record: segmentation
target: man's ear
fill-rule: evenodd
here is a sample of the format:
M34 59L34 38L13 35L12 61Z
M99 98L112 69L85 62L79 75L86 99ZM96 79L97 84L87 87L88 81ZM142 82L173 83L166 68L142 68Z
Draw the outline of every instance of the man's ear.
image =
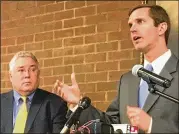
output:
M163 22L159 24L158 29L159 36L162 35L164 35L167 30L168 26L166 22Z

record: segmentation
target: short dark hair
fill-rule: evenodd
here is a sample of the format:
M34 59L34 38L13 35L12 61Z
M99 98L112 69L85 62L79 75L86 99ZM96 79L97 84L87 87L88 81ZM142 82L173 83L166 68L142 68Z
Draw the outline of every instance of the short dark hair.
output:
M165 38L166 44L168 43L169 33L170 35L171 24L169 16L165 9L158 5L142 4L144 5L139 5L130 10L128 15L130 16L134 10L135 11L136 9L143 8L150 8L149 11L149 15L154 21L154 26L156 26L157 27L160 23L165 22L167 23L167 29L165 33Z

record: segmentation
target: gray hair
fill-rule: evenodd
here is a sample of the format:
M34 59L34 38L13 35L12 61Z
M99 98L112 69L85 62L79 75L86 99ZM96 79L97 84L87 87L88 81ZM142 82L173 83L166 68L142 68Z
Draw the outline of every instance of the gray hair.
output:
M39 63L37 59L31 52L25 51L21 51L19 52L18 52L14 55L9 64L9 71L13 71L12 70L15 65L16 60L20 57L28 57L32 58L37 64L39 68Z

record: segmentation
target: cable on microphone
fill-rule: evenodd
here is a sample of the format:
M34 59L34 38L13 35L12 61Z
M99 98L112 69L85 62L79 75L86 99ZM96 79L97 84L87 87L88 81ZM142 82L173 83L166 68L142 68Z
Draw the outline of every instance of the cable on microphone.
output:
M80 101L76 110L74 110L76 111L72 113L67 121L64 126L60 133L67 133L67 132L71 127L71 126L77 122L79 117L80 117L81 112L85 109L89 107L91 103L91 99L88 97L83 97Z

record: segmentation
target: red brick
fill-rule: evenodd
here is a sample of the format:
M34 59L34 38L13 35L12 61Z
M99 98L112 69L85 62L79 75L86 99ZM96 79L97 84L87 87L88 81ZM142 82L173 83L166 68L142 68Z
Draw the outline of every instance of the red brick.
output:
M134 49L132 52L133 52L132 57L135 58L140 58L141 54L140 52Z
M97 8L97 13L100 13L112 11L121 9L122 5L121 6L121 1L114 1L112 2L106 3L98 5Z
M54 3L56 4L51 4L46 6L46 11L45 9L46 13L51 12L59 11L64 10L64 3Z
M80 83L84 83L85 81L85 74L76 74L75 77L77 82L80 84ZM69 75L65 75L64 78L64 82L70 85L71 85L71 74Z
M17 2L17 10L24 10L28 8L31 8L36 6L36 1L21 1Z
M42 6L49 5L55 3L55 1L36 1L37 5L38 6Z
M54 69L50 68L44 68L40 69L40 76L43 76L41 77L46 76L52 76L52 70Z
M2 22L1 28L4 30L5 29L7 29L17 27L17 23L16 22L18 21L14 20L11 20L13 21Z
M66 46L70 46L83 45L84 40L83 42L83 37L76 37L72 38L68 38L64 39L64 44L65 48Z
M136 59L128 60L124 60L120 61L120 67L121 71L123 69L130 69L130 71L135 64L139 64L140 63L140 59L138 58Z
M81 26L83 25L83 18L74 18L76 19L72 19L64 20L64 28L68 28L72 27Z
M55 30L60 29L62 29L62 21L56 21L58 22L54 22L54 26Z
M63 11L55 13L55 20L60 20L72 18L74 17L74 10L66 10L68 11Z
M67 29L63 30L59 30L54 32L54 36L55 38L59 38L70 37L74 35L74 33L73 29Z
M48 50L46 50L36 51L35 54L37 58L38 59L47 58L51 58L52 56L52 49Z
M89 82L94 82L107 81L107 72L100 72L96 73L92 73L86 74L86 81Z
M119 21L117 22L124 20L128 20L128 14L129 10L122 10L118 11L113 11L108 13L108 21ZM122 28L123 28L123 27L122 26Z
M4 71L8 71L9 69L9 63L3 63L2 60L2 54L1 57L1 70ZM10 60L9 61L10 63Z
M49 40L53 39L53 32L48 32L44 33L40 33L35 35L35 41L40 41Z
M48 41L44 41L44 49L58 48L62 47L62 40L60 39L58 40L54 40L50 41L52 40Z
M96 12L96 7L94 6L88 6L90 7L86 7L75 9L75 17L83 16L87 17L85 16L94 15Z
M54 49L53 51L53 55L54 57L65 56L72 55L73 53L73 48L71 47L66 47L68 48L64 48Z
M44 15L36 17L35 16L36 24L42 24L42 23L54 21L54 14L46 14L48 15Z
M34 16L41 15L45 13L45 7L43 6L41 7L37 7L29 8L25 10L24 11L24 16L27 17Z
M129 71L109 71L109 81L119 81L121 77L121 75ZM117 87L117 86L116 85L116 87Z
M85 44L91 43L95 43L98 42L96 43L101 42L105 42L106 40L106 34L102 33L103 34L98 34L85 36Z
M77 55L79 56L74 56L64 57L64 63L65 65L72 64L80 64L84 62L84 56L82 55Z
M86 1L87 6L92 5L98 5L104 3L108 3L108 1Z
M2 46L6 46L15 45L16 38L14 37L10 38L2 39L1 37L1 44Z
M131 59L132 57L132 51L130 50L124 50L126 51L122 50L124 51L109 52L108 55L108 60L118 60L127 59Z
M102 111L106 111L109 106L111 103L112 102L95 102L97 108Z
M6 86L6 85L5 81L1 81L1 94L2 92L2 88L5 88ZM2 78L1 77L1 79L2 79Z
M105 101L105 92L98 92L96 93L86 93L86 97L87 96L93 101Z
M7 54L7 47L2 47L1 45L1 55L3 55Z
M118 41L113 41L115 42L102 43L96 44L96 51L99 52L113 51L118 50Z
M5 80L9 80L9 72L8 71L4 71L2 72L1 73L1 79Z
M113 82L98 82L97 85L97 91L108 91L115 90L116 92L117 82L115 81Z
M93 62L106 61L106 53L100 53L96 54L89 54L85 55L85 61L86 63Z
M14 55L15 54L9 54L7 55L1 55L1 63L5 63L8 62L9 63L12 58Z
M130 33L130 29L128 23L128 19L125 19L121 21L121 24L122 30L128 30Z
M83 64L81 65L74 65L74 72L77 73L81 73L94 72L94 69L95 65L93 64Z
M95 46L93 45L86 45L84 46L78 46L74 47L74 54L84 54L91 53L95 51Z
M23 36L17 37L17 44L20 44L33 42L34 35L26 35L28 36Z
M112 61L114 62L108 62L96 63L96 69L97 73L99 71L104 71L113 70L117 70L118 68L118 62L116 61Z
M43 44L41 43L28 43L30 44L25 44L25 49L26 51L35 50L41 50L43 48Z
M38 59L39 64L40 68L44 67L44 60L42 59Z
M107 15L105 14L97 14L99 15L94 15L85 17L85 25L96 24L107 22Z
M91 93L94 92L95 92L96 86L95 85L97 84L93 83L87 83L83 84L78 84L78 85L82 94L83 93L85 92L86 93L90 93L91 91Z
M44 67L48 67L53 66L63 65L63 58L59 57L61 58L52 58L44 59Z
M114 100L114 99L117 95L117 91L113 91L111 92L107 92L107 101L111 101Z
M85 1L66 1L65 4L65 9L70 9L74 8L81 7L85 6Z
M98 24L97 27L97 32L102 32L115 31L119 31L120 27L120 23L118 22L109 22L111 23L106 23Z
M109 32L108 35L108 39L109 41L116 40L120 40L129 39L130 36L129 31L125 30L124 31L116 32Z
M120 48L121 50L134 48L134 47L131 40L127 39L128 40L124 40L120 41Z
M18 1L12 1L14 2L8 1L1 1L1 11L6 11L13 10L17 10L17 7Z
M9 10L8 12L9 18L10 20L19 19L25 17L25 13L20 10Z
M92 26L87 26L83 27L75 28L75 35L83 35L95 33L95 25L90 25Z
M42 89L47 91L52 92L53 86L54 85L50 85L48 86L41 86Z
M129 1L121 1L122 8L127 8L131 9L136 6L142 3L140 2L142 1L131 1L133 2Z
M1 20L2 22L10 20L8 13L4 11L1 9Z
M44 76L43 79L43 83L45 84L42 84L46 86L49 85L54 85L55 81L61 77L58 76Z
M9 54L13 53L17 53L19 51L23 51L24 49L24 45L18 45L16 46L11 46L7 47L7 53Z
M70 65L71 66L67 66L55 67L53 69L53 75L57 75L70 74L72 73L72 66Z

